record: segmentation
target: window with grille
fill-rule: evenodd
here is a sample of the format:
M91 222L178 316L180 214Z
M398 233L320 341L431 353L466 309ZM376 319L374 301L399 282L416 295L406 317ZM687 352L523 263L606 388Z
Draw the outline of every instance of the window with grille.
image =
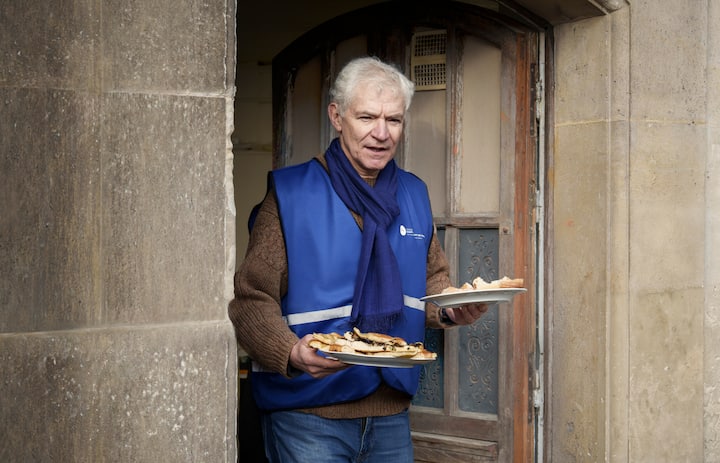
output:
M445 30L433 30L415 33L412 42L411 77L416 85L416 90L420 91L427 90L438 90L446 88L446 60L447 34Z

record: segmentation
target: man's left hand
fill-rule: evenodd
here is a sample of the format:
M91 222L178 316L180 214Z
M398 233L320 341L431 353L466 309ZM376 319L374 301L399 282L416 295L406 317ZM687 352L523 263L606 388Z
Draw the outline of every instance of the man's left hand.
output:
M486 303L472 303L461 306L445 309L447 316L457 325L470 325L479 319L482 315L486 313L489 307Z

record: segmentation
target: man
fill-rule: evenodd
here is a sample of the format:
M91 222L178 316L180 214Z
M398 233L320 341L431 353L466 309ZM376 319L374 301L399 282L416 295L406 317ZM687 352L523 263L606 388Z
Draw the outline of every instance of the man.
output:
M346 64L331 89L328 116L338 135L324 154L306 163L274 171L269 178L269 188L255 218L245 259L235 276L235 297L228 308L239 342L254 361L252 380L255 399L262 412L266 454L271 462L413 462L408 409L418 384L420 366L408 369L350 366L320 354L308 345L313 333L346 332L357 326L361 331L387 333L414 342L423 340L425 327L442 328L473 323L488 309L483 303L443 310L419 300L427 294L437 293L450 285L447 260L436 237L426 186L419 178L398 168L394 159L415 87L399 70L374 58L360 58Z

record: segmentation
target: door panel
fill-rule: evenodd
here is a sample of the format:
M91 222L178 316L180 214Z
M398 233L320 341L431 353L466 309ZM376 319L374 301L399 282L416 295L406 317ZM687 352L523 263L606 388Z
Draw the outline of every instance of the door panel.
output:
M445 155L447 139L446 116L447 99L445 91L429 91L427 92L417 92L413 99L406 129L407 151L413 154L405 158L404 167L424 180L427 184L434 214L439 215L446 215L448 163Z
M458 153L459 193L455 209L459 214L498 214L500 210L500 170L501 148L500 144L501 112L501 90L502 52L498 47L472 36L465 36L463 41L461 81L463 85L461 90L462 100L462 113L461 141L462 151Z
M479 276L489 281L506 275L525 278L529 296L517 296L512 303L497 304L475 325L448 330L427 330L426 345L440 355L438 361L423 367L420 389L411 407L411 422L416 448L416 461L530 461L533 446L528 384L530 358L534 344L534 255L531 192L535 184L535 150L531 133L532 118L530 65L535 61L535 33L490 11L454 3L418 3L417 9L400 8L392 1L329 22L289 47L273 63L274 81L275 167L297 163L319 154L334 136L326 117L327 85L340 67L352 57L370 53L397 63L410 76L418 76L426 69L432 70L422 76L410 110L403 143L396 158L400 166L420 176L428 184L438 233L451 265L451 278L458 286ZM417 54L417 43L429 44L430 52Z
M294 90L292 96L290 116L291 122L288 126L290 130L287 139L292 142L292 147L286 151L289 155L286 161L288 165L301 163L310 159L321 152L320 137L322 132L323 118L327 118L326 113L322 111L321 104L322 100L321 89L318 84L322 78L321 58L315 57L304 64L298 71L295 77Z

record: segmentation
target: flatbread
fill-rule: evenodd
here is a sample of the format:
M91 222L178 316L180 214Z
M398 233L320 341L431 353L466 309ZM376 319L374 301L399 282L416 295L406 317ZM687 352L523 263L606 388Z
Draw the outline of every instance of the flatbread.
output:
M344 352L372 356L397 357L425 359L436 359L437 354L426 350L422 342L408 343L402 338L380 333L364 333L355 327L352 331L348 331L342 336L336 333L313 333L313 338L309 343L310 347L329 353L336 352Z

